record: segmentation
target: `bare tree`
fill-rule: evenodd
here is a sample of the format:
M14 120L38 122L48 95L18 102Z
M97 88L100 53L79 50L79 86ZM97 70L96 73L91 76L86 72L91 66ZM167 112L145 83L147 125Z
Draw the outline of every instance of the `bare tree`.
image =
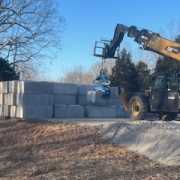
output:
M23 80L31 80L36 81L40 80L40 73L38 69L35 64L31 61L27 61L29 62L20 63L18 64L18 68L17 70L20 74L20 79Z
M59 80L67 83L70 83L84 84L88 84L92 83L93 79L93 75L87 71L84 71L83 68L84 67L78 66L76 67L72 70L65 73L64 77L61 79Z
M86 84L92 84L95 79L96 79L99 74L101 69L104 68L106 68L108 72L109 76L112 72L112 68L114 67L115 63L115 61L113 60L108 60L110 61L106 61L103 65L100 63L93 64L88 70L83 70L83 68L82 66L78 66L76 67L72 70L65 73L63 78L62 78L59 80L68 83Z
M55 2L54 0L1 0L0 3L0 55L6 59L13 64L22 63L30 61L39 59L40 56L44 55L48 55L47 49L50 51L52 47L59 48L60 46L60 35L61 29L60 27L62 20L58 13Z
M112 74L112 68L114 67L115 63L116 60L114 59L109 59L107 60L103 63L99 62L92 65L89 70L89 73L92 74L94 79L99 75L101 69L104 68L106 69L109 75Z

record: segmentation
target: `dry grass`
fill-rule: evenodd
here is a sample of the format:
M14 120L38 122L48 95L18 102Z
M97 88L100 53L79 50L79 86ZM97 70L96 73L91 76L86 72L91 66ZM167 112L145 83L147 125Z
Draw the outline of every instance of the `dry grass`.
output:
M32 124L21 121L6 120L0 122L0 179L51 179L74 180L78 179L87 180L85 179L94 180L116 179L129 180L139 180L143 179L147 180L176 179L180 176L180 167L165 167L144 157L133 152L129 152L125 147L109 144L106 142L102 141L101 136L99 133L99 127L78 126L77 124Z

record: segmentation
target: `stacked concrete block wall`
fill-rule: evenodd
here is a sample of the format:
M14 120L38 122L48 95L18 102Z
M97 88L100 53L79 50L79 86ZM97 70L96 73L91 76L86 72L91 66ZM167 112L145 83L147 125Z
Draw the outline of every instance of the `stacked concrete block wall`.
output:
M91 103L93 102L88 101L87 95L88 91L92 91L93 90L93 86L91 85L80 85L78 91L78 103L83 106L85 107L85 113L86 117L91 118L113 118L128 117L128 115L124 110L119 97L118 88L116 87L111 87L111 94L110 96L105 98L100 95L96 94L95 101L95 102Z
M19 118L26 119L36 119L59 118L79 118L84 117L84 108L77 104L77 96L78 86L73 84L68 84L49 82L45 82L23 81L9 81L7 82L0 82L0 116L3 117Z
M0 100L0 104L3 100L2 107L2 117L21 118L30 118L28 119L35 118L39 119L42 118L52 118L53 110L53 96L49 94L53 90L51 85L46 82L36 82L26 81L28 82L22 81L9 81L7 82L0 82L1 96L3 97Z
M3 117L19 118L26 119L37 119L60 118L81 118L85 117L92 118L106 118L125 117L127 114L123 110L118 97L118 88L111 88L111 95L108 99L97 95L95 103L90 103L87 99L87 94L90 89L91 91L93 87L90 85L80 85L49 82L20 81L8 81L6 82L0 82L0 116Z
M57 118L81 118L85 117L84 108L84 107L78 104L77 99L78 101L78 95L77 97L78 91L78 85L74 84L69 84L55 83L54 86L54 93L53 91L54 97L54 117Z

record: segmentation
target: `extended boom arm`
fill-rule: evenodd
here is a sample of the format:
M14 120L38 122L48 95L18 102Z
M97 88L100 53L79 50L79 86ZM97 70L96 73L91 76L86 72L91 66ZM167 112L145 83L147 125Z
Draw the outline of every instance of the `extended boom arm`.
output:
M134 38L134 41L141 45L141 47L145 50L152 51L164 56L166 56L174 59L180 61L180 44L176 42L172 41L162 37L158 34L147 30L146 29L138 30L137 27L133 26L128 27L121 24L118 24L116 27L113 39L108 43L106 42L102 42L104 43L104 47L102 52L101 57L105 58L114 58L117 49L120 45L123 40L125 34L127 34L128 37Z

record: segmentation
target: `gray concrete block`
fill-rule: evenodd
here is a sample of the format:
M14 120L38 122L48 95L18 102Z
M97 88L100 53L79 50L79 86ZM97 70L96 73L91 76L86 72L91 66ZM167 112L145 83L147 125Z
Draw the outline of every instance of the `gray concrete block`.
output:
M16 106L16 118L20 118L23 119L23 107L21 106Z
M116 106L116 116L119 118L129 118L129 116L128 112L125 111L122 105L118 105L120 106Z
M84 116L84 107L79 105L55 105L55 118L83 118Z
M41 106L39 105L48 106L53 105L53 95L45 94L16 94L16 105L21 106L27 106L25 105L32 106Z
M11 106L9 105L3 105L3 117L8 117L9 119L10 115L10 110Z
M10 117L12 118L16 118L16 106L10 106Z
M90 100L89 102L87 96L83 95L84 96L78 96L77 102L78 104L86 106L86 105L90 105L105 106L116 105L120 105L121 103L119 98L110 96L110 97L105 98L101 96L97 95L96 96L95 101L93 104Z
M0 81L0 93L3 93L3 83L4 82Z
M64 94L66 95L60 94L57 94L53 95L54 100L53 104L60 105L60 104L69 105L75 105L76 103L76 97L78 96L74 95L68 95Z
M43 94L16 94L16 105L19 106L35 106L33 105L37 106L35 105L40 106L38 105L48 106L53 105L53 95Z
M49 82L44 82L28 81L19 81L17 87L17 93L36 94L49 94L53 93L53 83Z
M29 120L33 119L36 120L37 118L37 120L41 119L39 120L44 120L48 118L52 118L53 116L53 106L25 106L21 107L23 106L19 106L17 107L16 116L17 118L21 118Z
M58 83L54 83L53 86L53 93L56 94L60 94L73 95L77 95L78 90L78 86L76 84L72 84Z
M9 94L4 94L4 105L16 105L16 95L11 93L7 93Z
M8 93L17 93L17 89L18 81L9 81L8 84Z
M2 84L2 93L8 93L8 83L9 85L8 81L3 81Z
M116 106L105 106L107 107L99 106L87 106L86 109L86 116L89 118L116 118L117 115L116 110Z
M4 113L3 112L3 105L0 105L0 118L3 117Z
M93 90L93 86L91 85L79 85L78 88L78 95L81 96L86 96L88 91L91 90Z
M4 103L4 94L1 93L0 96L0 105L3 105Z
M119 92L118 87L112 87L110 88L111 92L111 97L119 97Z
M87 101L87 96L83 95L79 96L78 97L77 103L80 105L85 106L89 104L88 99Z
M24 81L17 81L17 92L15 93L19 94L22 93L23 95L24 91Z

